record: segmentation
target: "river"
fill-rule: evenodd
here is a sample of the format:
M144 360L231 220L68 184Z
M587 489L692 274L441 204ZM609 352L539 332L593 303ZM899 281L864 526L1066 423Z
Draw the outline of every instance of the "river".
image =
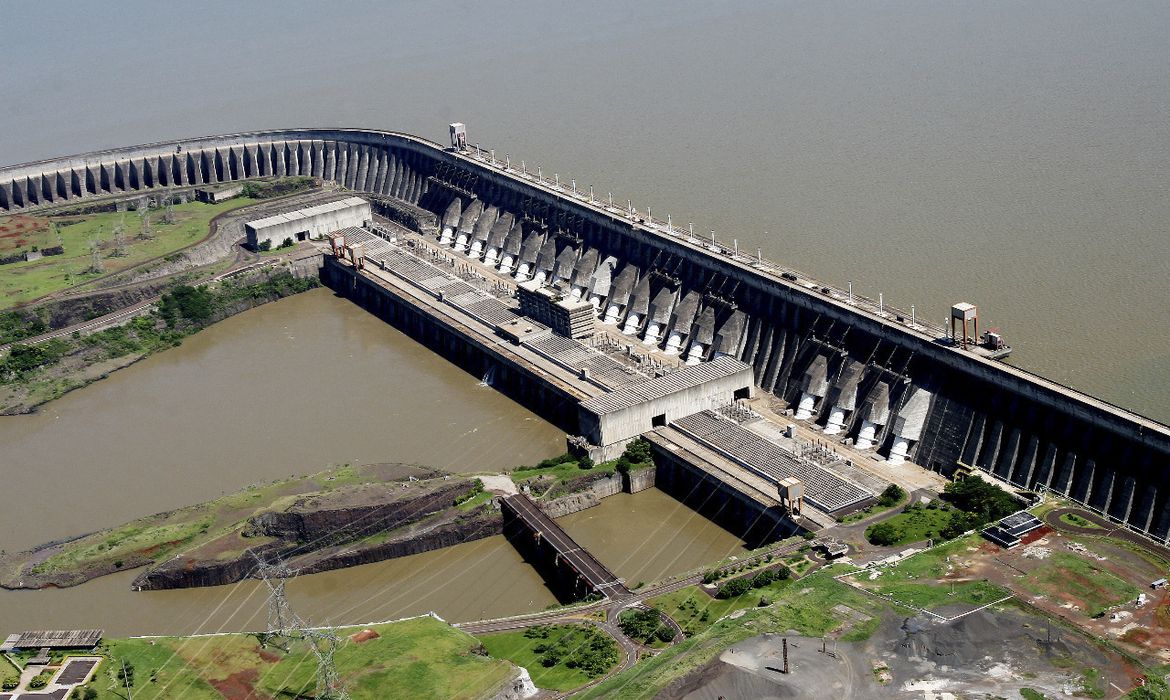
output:
M127 0L117 12L80 12L72 2L9 3L0 26L0 162L13 163L94 149L277 126L362 126L400 130L443 141L447 122L466 121L474 142L843 286L942 322L950 303L966 300L980 305L981 326L999 327L1015 349L1011 362L1163 421L1170 420L1170 5L1162 0L601 1L595 3L203 3L159 9L147 0ZM349 461L413 461L462 470L529 462L559 450L560 438L547 424L352 306L319 292L241 316L47 407L40 416L0 419L0 548L19 548L219 494L250 483ZM118 576L67 592L0 595L0 621L81 626L66 604L118 632L199 619L221 590L111 596L99 620L84 591L114 591ZM432 605L456 617L507 611L552 602L533 571L508 565L492 605L491 588L449 583L421 592L416 606L392 604L353 615L392 615ZM493 566L513 555L490 541L428 555L428 568L483 554ZM394 578L412 559L368 568L354 601L407 580ZM311 613L342 620L341 608L313 607L328 593L329 573L293 584ZM652 578L656 566L621 560L637 547L630 541L598 554L624 576ZM604 530L585 527L576 536L606 548Z
M1160 420L1170 422L1170 316L1163 310L1170 288L1170 3L1160 0L1097 2L1058 0L917 0L813 2L782 0L550 3L314 2L203 3L159 9L147 0L127 0L117 12L80 12L72 2L8 3L0 33L0 125L0 161L10 163L158 140L282 126L363 126L407 131L445 142L448 121L467 122L471 141L597 190L707 232L843 287L851 279L856 290L940 323L954 301L978 303L983 327L998 327L1015 349L1012 362Z
M182 346L151 357L51 403L35 415L0 418L0 445L4 445L4 488L0 510L0 549L16 550L222 495L250 484L347 463L406 462L460 472L474 472L533 463L564 450L564 433L350 302L320 288L227 319L185 340ZM500 536L412 557L299 578L288 587L296 612L317 622L358 623L435 611L454 622L542 609L556 601L538 573ZM64 590L0 591L0 629L102 627L110 634L187 633L252 629L265 625L264 586L253 581L217 588L137 593L128 590L136 572L125 572ZM613 497L589 513L571 516L565 525L622 577L651 579L693 568L741 549L740 541L659 491ZM623 528L640 534L633 539L612 536ZM656 554L645 557L648 539L655 543Z

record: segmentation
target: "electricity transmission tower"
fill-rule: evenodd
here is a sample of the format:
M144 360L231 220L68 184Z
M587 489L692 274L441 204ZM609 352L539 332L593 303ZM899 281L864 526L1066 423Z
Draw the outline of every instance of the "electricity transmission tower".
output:
M301 640L307 643L317 660L315 700L350 700L342 684L335 664L334 655L341 641L332 628L312 629L292 611L285 593L286 583L297 575L297 571L280 562L272 563L266 561L253 551L252 555L257 563L257 573L269 588L267 630L269 637L282 637L287 640Z
M125 237L124 233L125 229L124 215L114 227L113 232L114 250L110 257L121 257L127 255L125 243Z
M100 242L101 228L98 232L90 241L91 255L91 265L88 272L101 273L104 271L104 265L101 257Z
M149 202L149 198L144 198L139 205L138 212L141 219L141 230L139 236L143 239L149 239L153 238L153 234L150 223Z
M316 700L350 700L342 684L334 660L334 655L340 644L340 639L331 627L317 630L311 629L302 630L303 639L307 641L316 657L318 663L317 667L315 696Z
M291 637L290 633L298 630L303 624L291 609L285 594L285 588L288 580L294 578L298 573L281 563L269 563L253 552L252 556L257 562L257 573L269 588L267 627L269 635Z

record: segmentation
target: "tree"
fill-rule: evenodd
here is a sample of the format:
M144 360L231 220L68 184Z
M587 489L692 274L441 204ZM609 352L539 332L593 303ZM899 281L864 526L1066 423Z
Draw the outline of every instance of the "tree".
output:
M986 523L977 514L960 511L953 511L947 524L940 530L939 534L942 539L952 539L961 535L966 531L976 529Z
M891 483L882 493L878 499L879 506L890 507L896 505L906 496L906 492L896 484Z
M1017 511L1022 505L1016 497L999 487L979 477L969 476L946 485L943 497L961 510L977 515L980 524L997 520Z
M752 587L751 582L746 578L737 578L726 582L717 590L716 597L721 599L725 599L737 597L749 591Z
M172 328L177 320L182 319L198 323L206 322L213 314L212 297L206 289L193 287L188 285L179 285L163 296L160 302L160 314Z
M888 546L896 544L901 538L903 534L902 530L888 521L874 525L870 528L868 534L868 538L871 543L880 546Z

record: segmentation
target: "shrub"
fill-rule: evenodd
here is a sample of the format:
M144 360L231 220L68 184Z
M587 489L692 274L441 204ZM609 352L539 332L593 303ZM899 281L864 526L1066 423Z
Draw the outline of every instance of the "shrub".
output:
M727 599L737 597L749 591L752 587L752 582L745 578L737 578L729 581L720 586L716 594L716 598Z
M585 470L592 469L595 465L594 461L590 457L586 455L577 460L579 468Z
M651 446L648 440L642 437L639 437L629 443L622 456L627 459L629 463L634 464L649 462L652 458Z
M295 244L293 237L287 237L281 242L280 248L284 248L293 247Z
M4 678L0 683L0 689L7 690L14 690L19 684L19 676L9 676Z
M770 606L771 602L769 598L765 596L761 596L758 603L758 607L765 607Z
M540 469L546 469L554 467L564 463L574 461L575 458L569 452L561 455L543 460L537 464L535 468Z
M266 240L261 242L257 246L257 251L267 251L271 250L271 240Z
M615 461L615 470L619 473L624 474L628 474L631 468L631 464L628 458L624 454Z

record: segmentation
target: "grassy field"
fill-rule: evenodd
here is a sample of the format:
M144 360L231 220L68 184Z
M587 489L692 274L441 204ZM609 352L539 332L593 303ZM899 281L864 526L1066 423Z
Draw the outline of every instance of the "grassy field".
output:
M941 508L914 508L885 520L884 524L897 529L901 534L893 544L894 546L922 541L932 538L938 538L940 530L948 524L953 511ZM874 526L870 526L866 531L867 539Z
M605 672L617 664L618 650L615 642L595 628L583 625L557 625L546 628L549 632L548 638L533 636L525 631L508 632L484 636L479 639L492 657L510 661L529 670L532 679L537 688L565 691L582 686L600 674L592 675L579 668L570 668L566 663L569 658L561 658L559 663L547 668L542 662L543 654L540 650L558 644L570 649L582 648L601 639L608 643L614 662L607 665Z
M5 265L0 280L0 309L5 309L61 290L91 282L103 276L130 268L157 257L164 256L198 242L209 234L209 220L221 213L250 204L252 200L240 199L217 204L190 203L173 206L175 223L165 224L160 210L150 210L152 238L140 238L141 220L136 212L108 212L87 214L31 217L23 215L0 217L0 257L19 250L27 250L35 244L39 249L62 244L65 254ZM119 225L124 226L125 256L115 256L114 230ZM98 246L104 272L91 272L93 242Z
M690 587L652 599L648 603L674 618L690 636L705 631L722 618L736 611L758 607L761 596L774 604L771 609L782 610L782 615L791 617L794 623L810 629L833 629L835 618L831 608L841 603L860 611L874 608L873 600L818 572L803 579L792 579L774 582L764 587L751 590L737 598L722 599L712 598L697 587Z
M1032 571L1023 581L1024 587L1033 592L1054 598L1071 597L1079 601L1083 613L1092 617L1117 604L1135 599L1140 591L1137 587L1123 580L1111 572L1086 559L1063 552L1054 552L1039 569Z
M585 698L652 698L667 685L706 663L736 642L761 634L794 630L799 634L816 637L838 633L843 641L855 641L867 638L878 628L883 604L836 581L827 572L818 572L783 586L770 607L746 609L736 620L729 618L711 623L695 635L651 658L642 660L633 668L592 688L581 696ZM672 612L664 605L660 605L665 612ZM671 597L663 596L660 601Z
M954 603L982 605L1007 596L1006 590L982 580L967 580L945 581L945 577L955 569L949 558L958 558L968 553L969 549L981 545L979 535L971 535L928 551L917 554L893 566L880 569L881 573L876 579L871 580L868 572L862 572L851 578L866 588L877 593L890 596L900 602L926 609Z
M263 649L255 636L241 634L212 637L109 640L106 644L109 658L89 685L97 691L99 700L125 700L115 674L123 662L134 669L133 697L140 700L240 700L257 697L289 697L314 690L316 661L306 641L291 642L288 653L272 646ZM510 663L476 653L477 640L432 617L421 618L369 627L380 636L359 643L345 636L360 632L357 628L338 631L343 640L335 655L339 675L353 700L391 698L475 698L492 694L515 673Z

